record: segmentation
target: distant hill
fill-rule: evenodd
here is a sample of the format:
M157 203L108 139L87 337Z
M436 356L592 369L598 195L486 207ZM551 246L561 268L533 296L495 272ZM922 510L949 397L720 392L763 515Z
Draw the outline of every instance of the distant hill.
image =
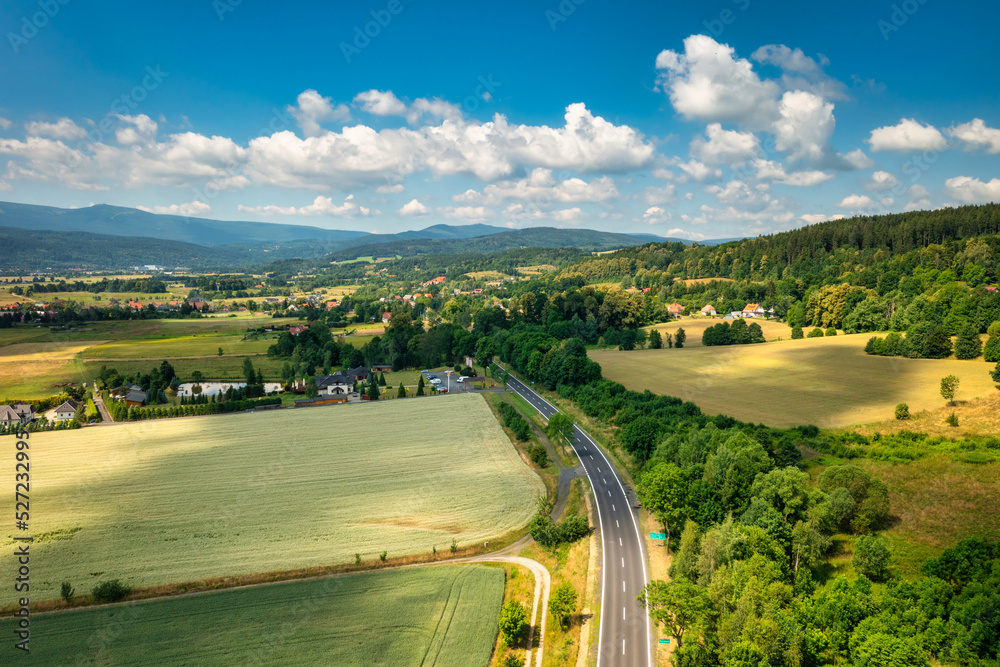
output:
M79 232L68 232L0 227L0 271L13 273L59 269L126 269L133 266L152 264L169 267L180 266L195 268L228 268L252 263L251 253L243 253L182 242L151 238L114 236Z
M120 236L154 238L209 246L239 243L278 243L306 239L341 241L367 236L364 232L322 229L317 227L236 221L220 221L182 216L154 214L131 208L102 205L76 209L65 209L45 206L0 202L0 226L39 230L84 232Z

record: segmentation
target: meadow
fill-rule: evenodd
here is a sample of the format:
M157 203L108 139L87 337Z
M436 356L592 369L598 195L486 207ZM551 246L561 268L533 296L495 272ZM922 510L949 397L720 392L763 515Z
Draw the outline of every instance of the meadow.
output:
M103 365L117 368L122 373L146 372L164 358L175 359L174 368L185 378L196 369L214 379L237 379L243 377L242 365L244 356L252 356L255 367L259 367L270 380L280 376L282 361L261 356L273 342L269 340L243 341L243 335L247 329L267 325L282 325L299 320L262 318L213 318L94 322L63 331L51 331L47 328L27 327L0 330L0 399L37 398L58 393L64 385L93 381ZM223 356L217 356L219 346L223 348Z
M862 351L870 333L750 345L633 351L590 350L589 357L601 364L605 378L616 380L632 390L675 396L695 403L707 414L726 414L741 420L781 427L813 423L822 428L844 427L892 418L896 403L907 402L912 413L943 407L945 402L939 394L940 378L953 373L961 379L957 398L967 400L997 391L988 373L991 366L980 360L963 361L952 359L935 360L868 356Z
M424 665L486 667L497 635L496 621L504 591L504 570L496 567L455 565L394 570L287 583L32 617L31 659L38 664L232 665L265 664L302 665ZM14 662L12 640L0 648L0 663ZM0 621L0 632L13 637L13 621Z
M33 556L46 565L32 580L33 599L55 599L64 580L87 592L99 581L120 578L134 588L353 562L356 554L369 561L385 550L394 557L448 548L454 539L461 546L480 543L526 526L544 489L543 482L523 462L480 395L470 395L130 423L62 432L38 433L31 440ZM13 568L13 540L5 533L0 569ZM3 486L13 495L13 476Z

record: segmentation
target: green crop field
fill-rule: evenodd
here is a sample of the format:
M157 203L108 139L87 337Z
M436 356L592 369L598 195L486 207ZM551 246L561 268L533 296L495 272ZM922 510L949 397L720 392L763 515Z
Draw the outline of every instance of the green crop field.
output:
M161 339L124 341L104 344L89 348L81 355L83 359L97 358L102 359L128 359L133 358L156 359L167 359L175 357L184 357L217 355L218 349L222 348L224 354L237 355L246 355L265 354L275 340L244 340L242 335L204 334Z
M370 560L386 549L393 557L445 548L455 539L461 545L480 543L526 525L544 488L541 481L523 462L480 395L457 395L282 411L139 422L37 434L31 438L32 556L45 565L32 578L32 599L55 598L64 580L86 591L101 580L119 578L136 587L353 562L355 552ZM0 571L15 566L11 526L1 536ZM0 493L14 497L14 475L0 484Z
M646 390L692 401L708 414L726 414L739 419L781 427L812 423L825 429L891 419L895 404L907 402L912 413L945 405L939 393L940 379L952 373L962 379L956 398L966 400L997 391L988 373L991 366L980 360L966 361L872 357L862 351L871 333L750 345L633 351L593 350L588 355L602 366L604 376L637 391Z
M363 666L374 665L429 665L465 667L485 667L489 662L497 633L497 618L504 591L504 570L486 566L430 566L273 585L31 617L31 664L176 665L239 665L262 664ZM10 639L0 650L0 663L13 665L18 657ZM0 633L13 638L13 620L0 621Z

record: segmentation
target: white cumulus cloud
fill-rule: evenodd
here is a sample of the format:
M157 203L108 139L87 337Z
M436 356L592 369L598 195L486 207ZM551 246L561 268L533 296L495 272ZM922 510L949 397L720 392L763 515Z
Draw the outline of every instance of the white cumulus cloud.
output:
M415 198L402 206L397 212L401 215L408 216L412 215L417 216L426 215L429 211L429 209L417 199Z
M400 100L395 95L392 91L381 91L373 89L357 94L354 99L354 103L360 105L364 111L376 115L384 116L395 115L400 116L406 114L406 105Z
M1000 129L987 127L982 119L976 118L969 122L955 126L946 130L949 135L962 142L963 146L967 150L983 149L992 154L1000 153Z
M300 128L307 137L316 136L323 131L320 125L321 122L330 121L345 121L350 119L350 112L347 106L343 104L333 104L331 97L323 97L315 89L308 89L299 94L297 98L297 106L288 106L287 110L296 120Z
M941 132L931 125L924 125L913 119L903 118L897 125L880 127L872 130L870 136L867 140L872 151L901 151L905 152L935 150L941 150L945 148L947 142Z
M966 176L959 176L945 180L945 191L952 197L963 202L972 204L979 203L1000 202L1000 178L994 178L988 182Z
M324 196L317 196L311 205L300 207L285 207L273 205L251 207L242 205L237 206L239 211L258 215L288 215L311 216L328 215L342 217L367 217L379 211L372 212L369 208L359 205L353 201L354 195L348 195L342 204L334 204L331 198Z
M57 139L72 140L78 140L83 139L86 135L86 130L78 125L68 117L60 117L55 123L40 121L32 121L25 124L25 131L28 136L45 136ZM4 129L9 128L8 124Z
M752 133L726 130L718 123L711 123L706 128L707 140L700 136L695 137L690 144L690 155L707 164L736 164L753 157L759 153L760 147L759 139Z
M166 206L155 206L149 207L141 206L137 206L138 209L149 212L159 214L168 214L186 216L203 216L211 213L212 209L210 205L201 201L193 201L181 204L173 204Z

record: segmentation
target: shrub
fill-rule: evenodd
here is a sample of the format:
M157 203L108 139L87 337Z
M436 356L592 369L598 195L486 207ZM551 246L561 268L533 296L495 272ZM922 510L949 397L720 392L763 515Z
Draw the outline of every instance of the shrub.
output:
M453 540L450 546L450 549L451 553L456 553L458 549L457 541L453 537Z
M899 403L895 409L895 418L898 420L908 420L910 416L908 404L904 403Z
M812 329L808 334L808 338L814 338L823 337L824 333L823 329L817 327Z
M991 335L987 341L983 349L983 355L984 361L992 363L1000 362L1000 335Z
M361 563L361 555L358 553L356 553L355 556L355 563L356 565L360 565Z
M835 336L837 335L837 331L835 327L831 326L825 330L824 336Z
M69 582L63 582L61 585L61 589L60 596L67 604L71 603L75 593L75 590Z
M537 444L532 444L527 447L527 453L531 461L533 462L541 468L545 468L549 462L549 458L544 446Z
M994 382L1000 383L1000 362L998 362L995 368L991 372L990 370L990 375Z
M804 333L802 327L798 324L792 327L791 338L794 339L800 339L804 338Z
M95 602L102 603L108 603L117 602L125 598L131 592L131 588L119 580L116 579L100 583L93 588L92 593Z
M876 535L864 535L857 538L854 543L854 554L851 562L857 572L873 581L881 581L887 578L889 573L888 568L891 555L884 539Z
M959 421L957 416L955 412L952 412L945 420L948 425L952 427L959 427Z
M523 639L528 627L528 620L527 613L522 605L518 602L514 600L508 600L502 607L499 618L499 629L505 643L509 646L517 645Z
M379 557L382 562L385 562L387 558L387 551L382 551L384 552L381 552Z
M508 653L504 658L501 663L501 667L522 667L525 661L513 653Z

